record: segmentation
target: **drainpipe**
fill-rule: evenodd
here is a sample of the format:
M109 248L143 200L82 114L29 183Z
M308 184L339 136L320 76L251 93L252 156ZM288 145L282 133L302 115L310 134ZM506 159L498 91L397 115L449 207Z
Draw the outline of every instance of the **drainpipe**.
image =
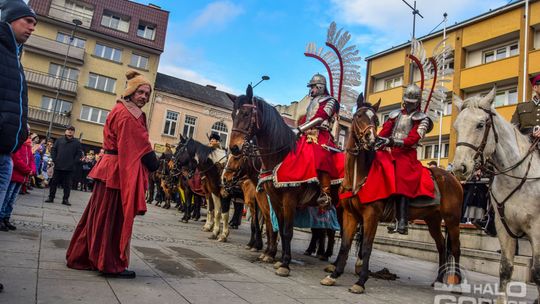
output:
M526 91L528 80L528 65L527 67L528 59L528 45L529 23L529 13L528 15L529 7L529 0L525 0L525 21L524 48L524 52L523 73L523 91L522 97L523 101L527 100L526 94L527 90Z

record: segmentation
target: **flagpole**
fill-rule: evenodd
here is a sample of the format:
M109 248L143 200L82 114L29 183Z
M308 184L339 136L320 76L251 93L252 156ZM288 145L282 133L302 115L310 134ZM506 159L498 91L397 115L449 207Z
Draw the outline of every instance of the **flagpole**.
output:
M443 109L440 113L439 120L439 129L438 144L439 150L438 148L437 165L438 167L440 164L441 157L442 151L442 125L443 121L444 107L446 107L446 102L444 102ZM443 13L444 18L443 37L443 50L446 46L446 37L447 17L447 13ZM443 57L442 62L442 74L441 79L444 80L445 74L445 57Z

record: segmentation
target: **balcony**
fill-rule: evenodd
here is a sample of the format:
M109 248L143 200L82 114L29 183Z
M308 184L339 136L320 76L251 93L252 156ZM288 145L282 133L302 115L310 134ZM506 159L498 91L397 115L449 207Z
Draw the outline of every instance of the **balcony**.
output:
M60 60L64 60L67 54L67 61L75 64L82 65L84 64L84 59L85 51L84 49L72 46L69 49L69 55L67 53L69 45L61 42L43 37L42 36L32 35L28 40L25 45L25 50L31 52L43 55L49 57L53 57Z
M49 125L50 122L53 121L53 126L61 128L65 128L71 124L71 119L68 114L54 113L46 109L41 108L37 107L33 107L29 106L28 109L28 120L35 123L45 125Z
M471 88L485 84L499 82L501 81L518 77L519 67L519 57L518 55L498 60L488 63L463 69L461 75L460 85L462 89Z
M381 98L381 102L380 106L381 108L396 104L400 104L402 100L403 86L399 86L397 87L372 93L368 96L369 100L368 101L373 104L377 102L379 98Z
M63 21L68 22L70 25L74 19L79 19L77 20L83 21L81 27L90 28L93 16L93 12L88 12L76 11L71 8L65 7L65 6L54 3L54 0L51 4L49 12L49 17Z
M540 72L540 50L529 51L528 66L528 72L531 74L535 74L539 72Z
M32 70L26 69L25 72L26 79L29 86L38 88L46 90L51 92L55 92L58 88L62 94L70 96L77 96L77 91L78 83L77 81L65 78L61 78L55 75L50 74Z

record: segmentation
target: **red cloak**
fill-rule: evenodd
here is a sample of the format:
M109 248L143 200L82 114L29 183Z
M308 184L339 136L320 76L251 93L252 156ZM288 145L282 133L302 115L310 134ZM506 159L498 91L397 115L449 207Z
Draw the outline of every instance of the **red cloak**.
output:
M148 173L141 160L144 155L152 151L152 147L149 141L145 115L137 106L132 103L119 100L108 116L103 131L103 147L106 152L94 167L88 176L94 179L99 186L95 188L89 203L75 231L67 252L68 267L79 269L95 269L105 272L120 272L127 268L129 261L129 249L134 219L135 215L142 215L146 212L145 191L147 187ZM120 212L112 212L111 209L118 209ZM109 225L111 221L118 224ZM117 202L118 206L114 206L113 202Z
M428 169L421 164L418 160L416 146L421 138L417 131L420 121L415 121L412 128L405 139L403 146L386 149L377 151L376 156L373 162L365 184L361 189L358 194L362 203L367 203L387 198L391 195L402 195L412 199L421 196L434 198L434 184ZM389 119L383 126L382 130L379 132L379 136L386 137L391 137L395 119Z

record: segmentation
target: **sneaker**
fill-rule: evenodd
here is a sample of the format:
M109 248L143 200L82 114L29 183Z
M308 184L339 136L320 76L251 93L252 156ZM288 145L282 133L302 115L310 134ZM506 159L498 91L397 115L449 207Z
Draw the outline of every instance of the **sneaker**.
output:
M67 206L71 206L73 204L69 203L69 201L68 200L64 200L63 199L62 204Z

